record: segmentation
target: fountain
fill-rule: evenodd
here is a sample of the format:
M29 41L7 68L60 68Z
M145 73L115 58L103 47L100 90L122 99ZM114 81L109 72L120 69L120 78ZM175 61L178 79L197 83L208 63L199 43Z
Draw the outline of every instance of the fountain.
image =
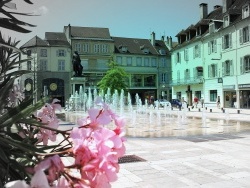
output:
M217 120L208 116L212 113L208 113L205 107L195 113L199 116L189 115L194 113L190 112L184 104L182 109L172 108L171 105L160 107L146 104L144 106L138 94L135 95L135 103L133 106L130 93L125 96L124 91L121 91L120 96L116 90L112 96L109 89L108 89L106 94L101 90L98 95L97 90L94 90L88 89L85 94L81 88L78 93L73 94L67 102L65 108L66 120L75 124L80 117L85 117L88 109L94 106L95 97L102 97L104 102L108 103L112 110L126 119L126 132L127 136L138 137L156 137L175 136L179 136L201 134L201 135L208 134L224 133L227 132L234 131L234 124L238 126L237 131L241 130L245 127L243 123L233 122L230 118L229 110L227 110L224 116L220 116L218 119L222 119L223 123L225 121L227 122L221 125ZM222 127L229 124L230 119L230 125L226 129ZM210 129L203 129L208 128Z

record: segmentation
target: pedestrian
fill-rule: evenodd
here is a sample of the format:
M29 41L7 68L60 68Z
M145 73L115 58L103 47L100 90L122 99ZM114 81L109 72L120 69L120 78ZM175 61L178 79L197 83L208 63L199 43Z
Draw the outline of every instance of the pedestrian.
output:
M197 108L198 100L199 100L195 95L193 102L193 107Z
M220 108L220 96L218 96L216 102L218 108Z
M202 109L204 105L204 98L202 97L200 101L201 101Z

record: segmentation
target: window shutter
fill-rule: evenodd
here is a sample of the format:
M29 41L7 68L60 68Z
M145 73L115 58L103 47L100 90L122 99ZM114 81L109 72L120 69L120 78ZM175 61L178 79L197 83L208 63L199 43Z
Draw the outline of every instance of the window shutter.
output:
M208 42L208 54L211 54L211 42Z
M233 76L234 74L234 70L233 67L234 69L233 64L233 60L230 60L230 75Z
M197 68L195 68L197 67L193 68L193 75L195 79L197 76Z
M56 55L58 58L59 54L59 50L56 51Z
M198 46L199 53L199 57L201 57L201 45Z
M64 51L64 55L66 58L67 54L67 51L65 49Z
M215 68L215 77L219 76L218 75L218 73L217 68L218 68L217 64L214 64Z
M211 78L211 65L208 65L208 78Z
M225 75L225 70L226 62L222 62L222 77L226 76Z
M229 48L232 48L232 35L233 34L229 33Z
M243 44L243 31L242 27L239 31L239 38L240 44Z
M217 53L217 40L215 38L214 43L214 52Z
M243 74L244 72L244 64L243 57L241 57L240 60L240 73Z
M222 36L222 50L226 49L225 48L224 45L225 47L224 40L224 36Z
M250 41L250 24L248 27L248 33L249 31L248 36L248 41Z

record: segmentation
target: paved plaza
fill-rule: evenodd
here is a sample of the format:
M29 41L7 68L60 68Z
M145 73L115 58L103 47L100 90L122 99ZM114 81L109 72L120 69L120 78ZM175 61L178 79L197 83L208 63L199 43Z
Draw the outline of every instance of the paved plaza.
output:
M144 188L180 188L184 187L221 188L245 188L250 187L250 128L250 110L244 110L238 111L235 109L229 109L230 113L230 118L234 123L228 126L234 131L224 132L214 132L210 134L191 134L157 137L152 137L128 136L125 143L126 147L126 160L120 162L120 166L119 179L115 182L111 184L113 188L137 187ZM217 118L224 117L224 113L219 109L212 109L212 113L208 108L207 118ZM186 114L191 117L201 117L201 112L197 109L192 109ZM236 123L238 120L245 121L244 126L247 129L241 129L241 125ZM210 128L198 128L196 129L208 129ZM177 112L178 108L173 110ZM226 125L220 125L226 127Z

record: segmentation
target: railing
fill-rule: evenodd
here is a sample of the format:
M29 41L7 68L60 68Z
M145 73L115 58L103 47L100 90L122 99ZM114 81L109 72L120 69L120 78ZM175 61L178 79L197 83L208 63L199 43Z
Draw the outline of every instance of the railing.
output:
M192 77L187 79L183 79L171 80L173 81L169 84L173 86L177 85L181 85L194 84L199 84L203 83L204 79L203 81L203 77Z

